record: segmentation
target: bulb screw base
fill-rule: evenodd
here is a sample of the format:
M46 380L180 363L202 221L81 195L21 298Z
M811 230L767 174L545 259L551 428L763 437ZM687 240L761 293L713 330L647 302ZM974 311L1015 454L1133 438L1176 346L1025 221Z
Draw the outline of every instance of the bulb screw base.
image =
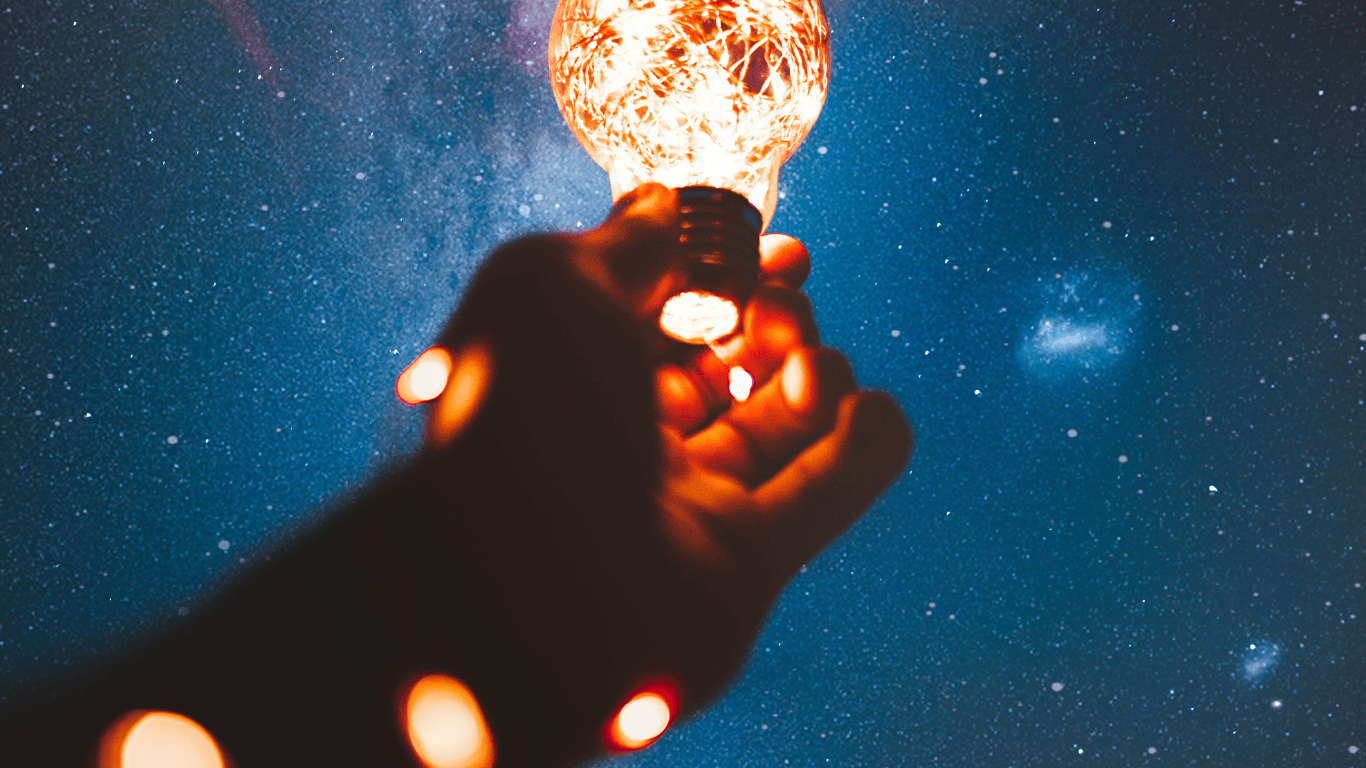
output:
M742 307L758 284L760 272L758 243L763 221L760 212L743 196L730 190L704 186L689 186L677 189L680 215L680 239L685 255L686 290L713 294L731 301L738 308Z

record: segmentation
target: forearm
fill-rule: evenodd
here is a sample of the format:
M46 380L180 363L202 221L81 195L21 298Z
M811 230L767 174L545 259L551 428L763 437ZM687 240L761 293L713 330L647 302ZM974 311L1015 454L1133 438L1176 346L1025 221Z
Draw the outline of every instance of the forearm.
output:
M210 730L242 767L325 763L392 765L407 753L395 712L404 687L417 674L440 671L461 678L475 691L493 728L502 766L563 764L593 751L599 729L633 687L652 674L672 677L692 703L719 689L744 644L746 629L729 620L703 582L690 576L659 533L653 503L658 461L649 375L630 324L576 279L551 240L516 243L491 259L441 342L453 349L480 338L494 351L492 388L465 432L448 447L425 452L229 595L184 633L156 645L62 702L7 724L6 743L28 743L49 751L31 764L77 765L104 727L129 709L166 709L190 716Z

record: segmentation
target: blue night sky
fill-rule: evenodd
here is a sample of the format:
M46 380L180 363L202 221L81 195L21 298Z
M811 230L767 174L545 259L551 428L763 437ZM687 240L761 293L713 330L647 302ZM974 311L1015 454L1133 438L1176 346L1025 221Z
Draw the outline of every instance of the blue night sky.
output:
M635 766L947 766L1366 766L1366 589L1366 13L1350 2L831 1L834 71L824 115L783 172L774 229L799 237L812 251L811 293L826 342L847 352L864 384L893 392L917 426L920 445L907 473L858 526L799 575L777 608L737 686L714 707L623 762ZM421 414L394 399L393 379L434 337L485 253L519 233L592 227L611 205L606 178L563 126L545 72L550 0L224 0L105 4L0 0L0 697L180 620L213 580L246 568L417 445Z

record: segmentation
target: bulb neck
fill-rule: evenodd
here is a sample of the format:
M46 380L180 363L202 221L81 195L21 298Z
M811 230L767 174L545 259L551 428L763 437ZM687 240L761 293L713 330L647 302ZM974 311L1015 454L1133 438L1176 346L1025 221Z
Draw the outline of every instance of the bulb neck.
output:
M763 221L760 212L743 196L730 190L704 186L689 186L678 189L680 221L680 241L684 256L685 292L712 295L731 302L738 314L758 284L760 272L758 243ZM700 339L671 331L667 326L665 331L685 342L699 343Z

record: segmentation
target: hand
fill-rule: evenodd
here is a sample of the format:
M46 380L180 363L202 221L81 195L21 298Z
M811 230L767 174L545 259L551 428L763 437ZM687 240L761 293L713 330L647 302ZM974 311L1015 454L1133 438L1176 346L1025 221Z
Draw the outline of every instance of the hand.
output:
M798 569L848 528L899 474L913 449L913 433L894 400L884 393L859 389L846 358L834 349L821 347L810 303L799 289L810 271L807 251L795 238L774 234L760 239L761 283L744 309L742 331L709 347L680 345L665 338L656 325L660 307L679 288L674 279L677 199L672 189L647 184L622 200L606 223L578 238L579 270L639 321L655 354L658 414L664 449L664 466L657 496L661 525L682 554L717 583L756 632L773 600ZM740 366L755 379L751 395L740 403L728 394L731 367Z
M898 474L911 449L912 435L896 404L884 394L859 390L845 358L819 345L810 306L798 290L809 269L805 250L793 239L773 234L761 242L762 281L745 308L742 331L710 348L681 346L657 330L658 311L679 286L677 199L671 189L647 184L622 201L603 225L582 235L522 240L480 274L442 344L453 349L450 384L430 411L429 452L377 483L324 527L244 580L191 624L78 692L5 727L0 743L43 750L50 764L77 764L95 737L126 711L163 706L199 721L244 765L294 765L311 762L392 764L409 756L391 723L394 688L406 676L434 668L462 679L475 694L497 742L501 767L571 765L598 749L601 729L636 688L657 673L671 678L686 709L709 700L737 669L772 602L796 569L848 527ZM727 394L730 367L745 367L756 384L742 403ZM656 385L653 425L647 375L636 339L641 339ZM585 290L563 264L593 286ZM563 259L545 270L539 258Z
M773 602L796 570L850 526L899 474L911 451L913 436L895 401L883 393L860 390L844 356L820 345L811 307L799 290L810 269L806 250L793 238L771 234L760 241L761 282L744 308L742 330L709 346L688 346L667 338L657 325L661 306L681 288L677 195L661 185L644 185L619 201L604 224L587 232L527 244L517 253L560 259L606 301L611 322L635 323L640 348L614 358L594 356L595 336L574 341L575 327L543 351L531 349L542 338L537 331L496 343L519 345L516 354L474 334L461 342L458 322L445 338L455 345L453 383L433 408L427 431L431 448L443 449L467 423L504 364L525 372L527 363L507 361L530 355L563 380L548 391L530 383L505 418L540 427L544 435L522 432L524 440L544 437L550 445L578 444L576 453L540 452L551 462L524 470L540 479L550 475L563 499L553 514L561 546L574 553L567 558L525 557L519 571L584 557L613 563L593 577L592 604L610 606L595 631L628 647L637 642L686 689L688 708L710 700L742 663ZM626 437L638 427L645 436L657 428L659 440L646 440L662 461L621 461L640 441ZM638 388L651 378L591 367L629 362L635 372L642 359L653 371L655 408ZM602 489L623 484L619 466L637 463L640 487L605 504ZM749 397L737 403L729 394L730 370L742 366L755 381ZM620 501L652 498L653 525L634 526L640 508L618 509ZM502 299L479 304L476 283L461 312L496 311ZM630 400L641 407L601 411L605 404ZM596 527L613 514L626 514L608 531ZM564 661L548 661L541 675L563 670ZM620 586L624 579L650 588L644 593ZM564 356L559 345L571 343L583 354ZM652 412L656 425L633 421ZM636 674L627 668L592 673ZM574 327L575 317L551 320ZM530 598L509 598L509 604L524 605Z

